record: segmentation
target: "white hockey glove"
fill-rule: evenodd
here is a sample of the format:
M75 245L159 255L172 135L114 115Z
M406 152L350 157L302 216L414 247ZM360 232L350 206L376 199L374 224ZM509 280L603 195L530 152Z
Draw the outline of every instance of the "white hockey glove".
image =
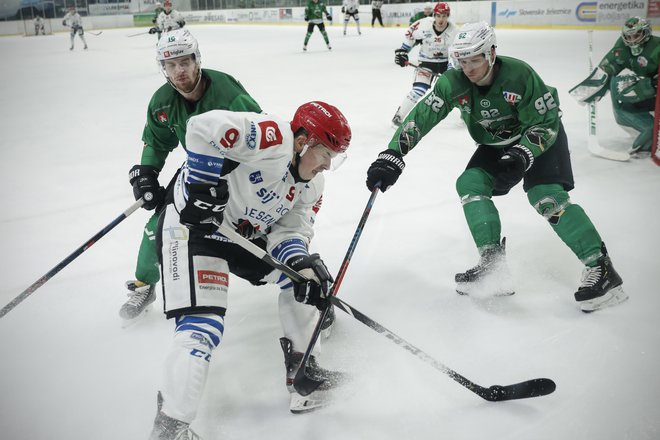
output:
M609 90L608 85L609 75L599 67L596 67L589 76L579 84L570 90L569 93L579 104L584 105L590 103L599 101L607 92Z

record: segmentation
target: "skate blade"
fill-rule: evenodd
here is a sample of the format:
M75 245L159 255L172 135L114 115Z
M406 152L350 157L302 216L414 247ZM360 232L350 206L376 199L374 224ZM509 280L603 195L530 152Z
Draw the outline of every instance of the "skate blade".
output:
M122 324L121 322L121 328L126 329L124 328L129 328L142 321L143 321L153 306L153 302L147 306L145 308L140 314L135 317L130 319L126 319L121 317Z
M580 302L580 306L583 313L591 313L597 310L617 305L627 300L629 297L623 290L621 285L612 289L604 295L600 297L585 301Z
M456 289L456 293L463 296L474 296L479 298L492 297L504 297L511 296L515 294L515 290L505 289L499 289L494 291L486 292L482 291L476 292L480 289L477 289L473 286L466 286L462 283L458 283Z

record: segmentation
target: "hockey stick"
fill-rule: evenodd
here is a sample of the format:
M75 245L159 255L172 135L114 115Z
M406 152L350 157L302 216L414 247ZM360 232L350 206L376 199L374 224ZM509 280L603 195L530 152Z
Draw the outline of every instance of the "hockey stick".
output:
M596 102L589 102L589 131L587 141L587 147L589 152L594 155L603 158L616 161L627 161L631 158L627 152L610 150L604 148L599 144L597 136L597 125ZM592 58L593 50L593 29L588 29L589 67L589 72L593 72L593 62Z
M89 31L86 32L92 35L97 36L101 35L103 31L100 31L97 33Z
M533 379L510 385L493 385L487 388L476 384L433 358L418 348L409 343L335 296L330 296L331 303L351 316L384 336L388 339L431 365L438 370L448 375L459 384L488 401L501 401L537 397L552 393L556 388L556 384L551 379L541 378ZM293 280L299 282L306 280L301 274L272 257L265 251L240 235L230 227L223 223L217 230L235 243L273 267L280 270ZM317 322L316 332L320 326Z
M322 313L318 320L300 364L293 382L294 387L298 393L304 396L308 395L320 386L324 382L312 379L305 374L307 363L322 330L322 325L325 321L331 308L327 307ZM338 273L329 293L331 297L336 296L358 242L374 203L380 187L379 181L374 188L368 201L350 244Z
M4 316L65 267L115 227L136 210L144 204L145 200L141 199L137 201L105 227L67 257L47 273L35 282L0 310L0 319Z
M144 35L149 33L149 31L144 31L146 32L143 32L127 35L127 37L133 37L141 35Z

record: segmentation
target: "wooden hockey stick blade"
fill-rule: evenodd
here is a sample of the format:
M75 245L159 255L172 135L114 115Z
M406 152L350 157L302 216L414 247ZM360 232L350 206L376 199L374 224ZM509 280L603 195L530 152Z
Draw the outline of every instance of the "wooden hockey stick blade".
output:
M626 152L622 151L617 151L609 149L604 148L600 145L595 137L589 135L587 147L590 153L596 156L606 159L616 161L630 161L630 154Z
M488 401L493 402L537 397L550 394L556 390L556 383L550 379L544 378L533 379L510 385L494 385L486 388L475 383L433 358L423 351L368 317L337 297L330 297L331 301L335 306L397 345L419 358L437 370L447 375L462 386Z

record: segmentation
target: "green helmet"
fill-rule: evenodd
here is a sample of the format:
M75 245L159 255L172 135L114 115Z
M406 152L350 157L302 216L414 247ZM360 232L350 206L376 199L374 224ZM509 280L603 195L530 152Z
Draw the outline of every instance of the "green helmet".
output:
M631 51L634 56L641 54L644 44L651 38L652 32L651 25L646 19L638 17L632 17L627 19L622 28L622 38L625 45L630 47Z

